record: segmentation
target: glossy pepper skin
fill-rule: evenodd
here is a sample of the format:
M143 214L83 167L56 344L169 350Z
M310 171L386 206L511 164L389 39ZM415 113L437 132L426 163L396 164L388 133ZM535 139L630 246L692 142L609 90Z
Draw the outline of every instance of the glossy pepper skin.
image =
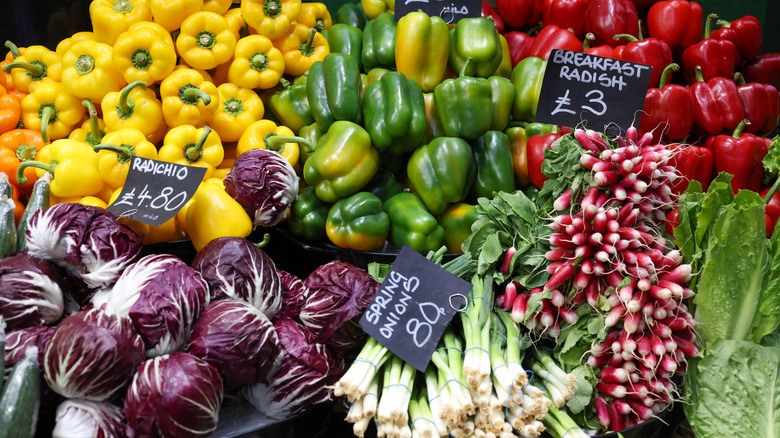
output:
M273 115L278 119L280 123L288 127L296 134L305 126L315 123L308 101L307 92L307 76L301 76L290 82L283 78L280 81L283 88L271 95L268 101L268 107Z
M765 84L770 84L780 90L780 53L765 53L753 60L745 63L740 67L742 73L748 82L757 82Z
M490 20L482 17L460 19L454 29L450 30L449 61L452 68L462 76L466 75L476 77L486 78L493 75L501 64L502 59L501 44L498 32Z
M517 28L536 25L542 17L543 0L496 0L496 9L506 24L512 27Z
M336 12L334 23L343 23L363 30L368 20L368 18L362 6L358 1L354 3L346 3L339 7L339 8Z
M204 180L208 179L224 157L224 150L220 139L217 133L212 131L210 127L198 128L192 125L179 125L170 129L164 138L163 145L158 152L159 160L190 166L202 167L206 169Z
M771 237L776 227L778 220L780 220L780 192L775 191L770 200L766 204L765 211L766 233L767 238ZM771 187L767 187L760 192L761 197L766 201L767 196L772 188Z
M734 130L743 118L744 113L735 81L729 78L717 77L712 78L705 82L699 73L697 73L699 80L690 86L694 96L694 121L692 133L702 136L709 136L719 134L723 132Z
M118 91L126 84L120 72L114 67L113 58L113 49L111 45L88 40L84 40L75 43L68 49L62 57L62 69L61 81L69 93L80 98L87 98L95 102L100 102L107 93L113 91Z
M152 20L152 13L148 1L138 0L126 0L118 2L111 0L95 0L90 2L89 9L89 13L93 32L93 36L96 41L112 45L114 44L118 36L129 28L133 23Z
M558 133L558 126L539 123L527 123L522 126L517 126L511 127L505 131L510 144L514 177L516 187L521 188L528 186L530 182L527 151L527 147L528 139L534 136L554 133Z
M405 192L393 196L385 202L383 207L390 219L390 228L389 241L395 246L400 248L406 245L423 254L429 251L436 251L444 244L445 231L438 223L436 219L426 208L420 197L413 193Z
M20 100L13 96L5 93L4 89L0 89L0 134L7 132L18 127L21 115L21 104Z
M10 73L13 87L14 88L24 93L29 93L32 86L45 79L56 81L60 81L62 70L61 58L56 53L41 45L36 45L26 48L24 52L17 56L11 61L3 64L3 72Z
M247 128L241 135L238 141L236 152L239 156L249 150L254 149L265 149L277 151L287 162L297 170L300 170L298 165L302 151L307 151L313 149L313 147L304 143L307 140L295 138L292 130L285 126L280 126L269 120L265 119L260 119L251 124ZM282 140L286 140L286 142L279 143Z
M259 96L253 90L239 87L235 84L229 82L220 85L218 89L220 106L208 123L217 133L223 142L237 142L244 131L253 123L263 117L265 111L264 106Z
M68 133L80 122L84 114L84 110L81 104L81 100L67 92L61 83L52 81L45 81L34 87L33 91L25 96L21 101L22 121L26 128L40 131L44 142L48 142L52 139L59 139L67 137Z
M323 130L327 130L336 121L344 121L357 122L361 121L361 78L357 63L351 56L340 53L330 53L321 61L314 63L308 73L307 85L307 97L313 117Z
M321 2L301 2L301 10L296 20L298 22L316 30L322 32L330 29L333 23L332 18L328 9L327 5Z
M249 35L237 41L234 52L234 57L228 69L227 77L229 81L243 88L256 89L269 89L276 85L284 73L285 67L284 58L282 52L274 46L272 40L260 35Z
M388 72L379 79L368 86L364 95L362 108L364 125L371 136L372 142L379 150L386 150L393 154L398 155L412 151L422 144L427 126L424 99L417 83L398 72Z
M717 77L731 78L733 76L737 53L736 45L728 40L718 40L710 37L712 22L717 18L717 14L708 14L705 26L704 37L700 42L690 46L683 51L682 60L686 81L692 85L698 78L698 69L701 68L701 74L705 81Z
M203 182L193 197L192 202L186 209L186 229L195 249L199 250L209 242L214 239L225 236L245 237L249 235L253 228L252 220L241 205L227 194L220 180Z
M160 89L163 116L166 124L171 127L182 125L190 125L201 126L214 115L219 104L219 96L217 88L212 82L208 81L196 70L189 68L182 68L171 73L161 82Z
M702 6L696 2L685 0L662 0L653 4L648 11L647 22L648 31L651 36L665 41L676 54L680 54L686 48L698 42L702 32L703 18Z
M101 107L105 124L109 130L117 130L125 128L134 128L143 132L152 143L156 144L161 141L167 130L167 125L163 120L163 109L162 104L157 98L153 90L146 88L146 83L142 81L136 81L129 84L120 91L108 93L101 102Z
M383 209L383 203L381 199L371 193L361 191L349 197L338 200L329 210L326 221L326 233L330 241L337 247L362 251L369 251L379 248L387 239L390 227L389 215Z
M149 6L151 10L154 22L158 23L169 32L173 32L180 27L185 18L192 14L201 10L203 6L203 0L182 0L178 1L162 0L149 0Z
M549 24L544 26L534 38L526 56L534 56L545 60L549 58L552 50L556 48L578 52L583 50L583 42L569 30L558 26L554 24Z
M437 216L443 213L450 204L463 201L469 192L476 173L476 165L471 148L467 142L461 138L445 137L439 137L415 150L409 159L407 165L407 176L413 189L422 200L430 213Z
M19 184L16 178L17 169L22 162L36 159L38 151L45 145L39 132L28 129L15 129L10 131L0 134L0 172L6 173L9 178L10 183L18 188L21 196L26 196L30 195L33 186L38 179L37 174L34 169L27 169L24 173L27 178L27 184Z
M267 37L273 39L277 38L285 34L291 27L297 18L301 11L301 0L245 0L241 2L240 8L242 15L249 26L255 29L256 33Z
M311 240L319 240L324 239L327 235L325 230L326 222L330 208L330 204L325 203L316 196L314 187L308 186L299 192L298 197L292 205L290 209L290 215L286 222L289 230L294 236L304 238Z
M690 88L675 84L668 84L668 78L672 71L679 68L677 64L672 63L667 66L662 74L657 88L653 87L648 89L638 130L641 135L651 131L653 135L653 141L658 142L663 138L674 140L682 140L689 134L692 128L694 119L694 94Z
M737 51L737 64L754 59L760 55L762 43L762 32L760 20L753 16L745 16L733 21L718 20L716 23L721 28L716 30L712 31L711 37L718 40L728 40L735 44Z
M665 147L673 153L669 163L678 170L682 177L677 179L669 184L673 194L679 195L684 192L692 180L696 180L702 184L702 189L706 192L711 180L714 160L713 151L707 147L692 145L669 144Z
M325 202L333 203L342 198L347 197L357 192L368 183L377 171L379 162L379 152L371 143L371 137L365 129L352 122L341 120L333 123L327 131L317 142L315 151L305 162L303 173L306 183L315 187L317 196Z
M503 34L505 28L504 21L495 9L493 5L490 1L486 0L482 0L482 4L481 13L482 17L490 19L493 23L499 33L499 34Z
M403 192L405 188L390 170L380 167L377 172L371 180L362 190L373 194L380 198L384 202L392 196L399 193Z
M512 81L515 85L516 93L515 99L512 111L513 118L520 121L533 122L535 118L542 82L547 64L547 61L537 57L527 57L518 63L513 70L512 77Z
M750 122L745 126L744 131L761 135L770 134L777 126L780 119L780 99L777 88L769 84L764 84L753 82L746 84L741 74L736 73L737 89L743 109L744 118Z
M582 40L585 36L585 23L583 19L586 9L591 0L544 0L542 4L542 22L548 25L555 25L564 29L571 29L578 40Z
M143 81L149 84L158 83L174 70L177 60L176 48L171 44L167 43L159 31L153 28L143 26L129 30L118 35L113 45L113 54L112 58L115 69L121 73L125 82L130 83L137 81Z
M760 192L764 172L762 160L767 154L769 140L749 133L741 133L745 122L741 122L734 131L732 135L723 134L708 138L704 146L712 150L714 158L714 173L726 172L733 175L731 182L735 194L741 189L751 190L756 192Z
M124 185L133 156L152 159L157 159L157 150L154 144L150 143L143 132L133 128L124 128L112 132L103 137L101 144L94 146L94 150L98 152L98 169L106 185L115 189Z
M437 16L429 16L420 10L408 14L399 19L396 32L396 50L395 54L397 70L416 82L423 92L431 92L443 79L448 63L450 41L448 26L442 18Z
M471 225L480 217L474 205L463 203L452 204L439 218L438 222L445 232L444 244L446 245L448 253L456 254L463 253L462 244L471 235Z
M445 137L454 137L468 139L476 139L488 131L493 123L493 111L492 90L490 82L484 78L468 76L462 76L455 79L446 79L435 88L433 94L433 106L437 123Z
M366 71L378 67L390 69L395 69L396 65L396 59L395 55L396 47L396 39L397 25L393 14L387 12L383 12L375 18L367 22L363 32L361 62L363 67Z
M288 32L277 39L273 39L274 46L278 48L282 53L285 67L284 73L293 76L300 76L310 69L316 61L320 61L330 52L328 43L324 36L316 31L301 24L296 23L292 25Z
M528 33L519 31L511 31L504 35L507 41L510 53L511 63L513 68L521 61L527 57L534 40L534 37L530 36Z
M388 13L393 14L394 12L395 0L361 0L360 3L366 15L370 19L374 19L383 13Z
M639 34L638 14L635 5L629 0L592 0L585 11L585 28L586 32L593 33L595 37L595 43L616 47L620 44L613 37L618 34L629 34L637 38Z
M17 181L21 184L26 184L26 178L23 174L26 167L37 167L36 172L40 179L47 171L53 175L50 187L52 195L58 197L81 196L94 195L104 189L104 182L98 169L98 155L89 144L67 139L59 139L44 147L40 150L35 161L31 160L21 163L17 169Z
M476 173L471 187L470 198L474 200L481 197L492 198L494 193L503 191L509 193L514 192L515 188L514 172L509 137L501 131L489 131L471 144L476 166Z
M179 35L176 39L176 48L179 55L186 63L192 67L205 70L212 69L230 60L233 56L237 41L235 36L229 27L227 20L219 14L208 11L199 11L189 16L182 22Z
M362 29L342 23L337 23L329 28L324 34L328 42L331 53L342 53L352 56L358 63L359 70L363 72L362 59L363 35Z
M673 59L671 50L667 43L662 40L652 37L643 39L639 39L629 35L616 35L614 38L621 41L629 41L624 45L618 46L614 49L612 57L619 60L651 66L653 68L649 83L649 87L657 87L665 67L672 63Z
M489 130L500 131L505 129L509 123L516 94L516 90L514 85L511 80L500 76L491 76L488 80L491 87L492 111L492 122Z
M542 164L544 160L544 153L545 149L549 149L554 142L561 137L561 134L553 133L543 135L536 135L528 138L527 147L527 157L530 183L536 188L540 190L548 177L542 172Z

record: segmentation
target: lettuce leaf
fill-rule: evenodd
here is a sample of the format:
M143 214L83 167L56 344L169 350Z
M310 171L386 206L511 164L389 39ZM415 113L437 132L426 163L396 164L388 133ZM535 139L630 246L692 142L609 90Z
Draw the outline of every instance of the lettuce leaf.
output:
M685 414L697 438L728 437L776 438L780 432L780 348L763 346L747 341L717 340L711 346L707 356L691 366L686 392ZM699 374L703 378L696 378Z

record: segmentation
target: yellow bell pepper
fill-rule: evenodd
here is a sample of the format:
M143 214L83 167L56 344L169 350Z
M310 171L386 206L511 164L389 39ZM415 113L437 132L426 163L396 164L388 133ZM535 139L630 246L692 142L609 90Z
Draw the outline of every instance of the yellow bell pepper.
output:
M242 16L240 8L231 8L222 16L227 20L229 28L236 38L237 41L244 37L248 36L250 34L250 30L248 25Z
M104 188L104 182L98 170L98 155L91 146L85 143L67 139L59 139L44 147L40 150L35 161L29 160L21 163L17 170L17 180L21 185L27 181L23 171L26 167L36 167L36 173L40 176L47 172L53 175L50 187L51 195L60 198L75 196L86 196L95 195Z
M112 132L104 136L101 143L94 146L94 150L98 152L98 169L106 185L116 188L124 185L133 156L157 160L157 150L154 144L150 143L142 131L132 128L124 128Z
M2 67L3 71L11 74L12 81L15 88L25 93L29 93L32 87L40 81L45 79L49 79L55 81L60 81L61 77L62 67L60 58L56 53L41 45L28 46L23 54L15 58L13 62L7 64Z
M239 40L236 45L234 59L230 65L228 72L228 80L240 87L254 89L268 89L277 85L285 70L285 61L281 51L275 47L271 40L261 35L250 35Z
M89 115L89 119L83 122L81 127L75 129L68 135L68 139L85 142L93 146L100 143L102 137L106 134L104 121L102 119L98 118L96 109L93 103L88 99L82 99L82 105L86 107Z
M70 37L62 40L56 45L55 51L60 58L61 58L70 47L77 42L85 40L94 40L94 36L93 32L87 31L82 31L74 34Z
M233 165L235 162L235 158L229 158L231 159L226 158L213 172L211 178L222 180L227 177L231 170Z
M278 38L287 33L301 12L301 0L243 0L240 6L241 12L248 25L254 29L256 33L272 39Z
M151 27L139 27L134 30L129 30L120 34L113 45L113 62L115 69L121 73L124 80L128 83L136 81L144 81L149 85L160 81L173 71L177 61L176 51L173 45L166 43L158 31ZM163 30L170 39L169 34Z
M78 198L77 202L83 205L96 207L106 209L108 205L105 201L95 196L86 196L84 197Z
M395 0L361 0L360 2L362 7L366 15L370 20L375 18L384 12L394 13Z
M233 2L232 0L203 0L202 10L216 13L220 15L224 15L230 8Z
M141 21L151 21L152 15L148 0L92 0L89 7L89 13L95 40L102 43L113 45L119 35L127 30L131 24Z
M175 45L170 32L158 23L151 21L138 21L140 22L133 23L128 29L129 32L133 32L139 29L151 29L159 33L163 41L170 46L175 47Z
M201 69L198 69L188 65L185 60L179 58L179 63L174 67L174 71L182 70L185 69L189 69L194 70L201 74L203 80L214 83L213 77L209 71Z
M212 69L232 58L236 43L236 38L230 29L227 20L216 12L200 11L189 16L182 22L180 32L176 40L176 48L180 56L191 66L202 69Z
M397 70L416 82L424 93L433 91L436 86L444 80L448 64L450 39L447 23L439 16L428 16L424 11L415 11L404 16L399 19L396 31L396 64Z
M136 81L129 84L120 92L111 92L106 95L101 102L101 106L104 120L109 130L114 131L126 128L134 128L142 132L151 143L156 144L163 139L168 126L163 122L162 109L162 104L151 89L146 88L146 83L142 81Z
M264 113L264 107L260 98L252 89L242 88L229 82L219 86L220 106L208 124L218 133L222 141L233 142L238 141L242 134L250 125L263 117Z
M301 10L296 22L304 25L308 27L313 28L319 32L330 29L332 25L332 18L326 5L320 2L301 2Z
M253 227L252 220L241 205L227 194L220 181L202 183L193 197L192 204L187 207L185 216L186 228L194 247L198 251L209 242L214 239L225 236L246 237L252 232Z
M175 70L161 82L160 89L163 116L166 124L171 127L182 125L190 125L201 126L214 115L219 105L219 96L217 88L212 82L206 81L200 73L195 70L186 68Z
M201 10L203 6L203 0L149 0L149 5L152 12L153 21L158 23L168 31L172 32L179 28L184 20L189 16Z
M301 24L294 24L286 34L272 42L282 52L285 64L285 74L293 76L300 76L306 73L314 62L322 60L330 51L328 43L324 36L313 29Z
M499 34L501 44L502 54L502 61L494 75L509 78L511 78L512 70L511 56L509 48L508 43L504 35Z
M163 145L158 152L158 159L164 161L190 166L202 167L206 169L204 180L209 178L215 169L224 159L224 152L219 135L207 126L200 128L190 125L180 125L169 130L163 141Z
M84 115L84 110L81 104L81 100L67 92L63 84L59 82L49 81L44 81L34 88L32 92L28 94L22 99L21 106L22 111L21 120L26 128L40 131L44 142L48 142L52 139L61 139L67 137L71 130L80 123Z
M278 126L272 121L264 119L251 124L244 132L238 141L236 152L239 156L245 152L252 149L267 149L276 151L288 162L295 168L300 158L300 148L299 143L309 151L313 151L314 147L311 143L300 137L296 137L292 130L285 126Z
M120 90L125 84L123 77L114 67L112 54L113 48L108 44L87 40L74 43L65 53L62 59L63 68L61 78L63 84L69 93L80 98L86 98L99 103L108 92Z

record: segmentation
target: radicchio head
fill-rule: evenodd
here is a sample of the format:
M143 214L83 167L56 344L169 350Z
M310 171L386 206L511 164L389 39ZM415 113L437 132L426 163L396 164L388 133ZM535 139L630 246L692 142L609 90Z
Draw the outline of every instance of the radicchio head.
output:
M56 423L52 434L52 438L88 437L93 438L122 438L126 436L125 431L124 418L119 407L109 403L75 399L64 400L56 409Z
M25 357L25 351L28 347L33 346L37 347L38 353L37 361L39 365L40 370L43 371L44 365L44 356L45 346L52 337L56 327L44 326L36 326L23 329L16 330L6 334L4 351L5 371L6 377L10 374L14 365Z
M64 309L64 299L62 290L59 282L60 278L53 265L46 261L27 255L19 254L0 260L0 315L5 319L10 330L38 325L55 323L62 317Z

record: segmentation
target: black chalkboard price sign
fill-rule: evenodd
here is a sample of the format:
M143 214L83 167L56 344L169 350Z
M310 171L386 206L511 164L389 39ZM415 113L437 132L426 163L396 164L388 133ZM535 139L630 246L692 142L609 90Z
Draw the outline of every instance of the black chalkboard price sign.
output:
M125 183L120 194L113 203L107 209L119 217L128 217L150 225L157 226L161 225L174 217L179 210L191 199L205 175L206 169L201 167L189 166L134 156L131 163Z
M449 323L458 309L465 307L466 298L471 288L471 283L463 280L430 261L408 246L404 246L398 255L387 276L361 318L360 324L364 331L406 362L423 372L428 364L445 328Z
M481 0L396 0L394 12L396 21L405 15L414 11L421 10L430 16L439 16L447 23L453 24L464 18L481 17Z
M642 109L652 70L651 66L633 63L576 52L554 48L548 61L543 79L535 121L573 127L583 124L589 129L610 134L622 134L631 126L639 126Z

